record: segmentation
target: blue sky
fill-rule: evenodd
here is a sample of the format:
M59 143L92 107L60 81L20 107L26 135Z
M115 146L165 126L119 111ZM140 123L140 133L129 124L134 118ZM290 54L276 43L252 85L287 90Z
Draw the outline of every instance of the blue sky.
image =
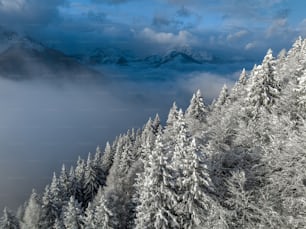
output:
M2 24L31 36L50 46L60 49L67 53L73 53L84 52L99 47L114 47L133 51L139 54L145 55L163 51L172 47L187 46L202 50L207 50L217 55L238 59L255 59L261 57L269 47L277 51L283 48L289 48L292 43L299 35L306 36L306 16L305 12L306 2L297 0L150 0L43 0L0 0L0 20Z

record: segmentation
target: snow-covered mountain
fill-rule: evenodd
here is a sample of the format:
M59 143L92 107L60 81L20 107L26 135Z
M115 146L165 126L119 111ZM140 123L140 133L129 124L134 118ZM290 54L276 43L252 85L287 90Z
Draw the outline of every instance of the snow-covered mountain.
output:
M168 64L203 64L208 62L212 62L215 58L213 56L206 52L201 52L190 49L192 48L187 47L183 47L181 48L177 48L170 50L168 50L165 54L161 55L153 55L147 57L143 60L153 66L158 67Z
M48 47L30 38L0 27L0 76L6 78L18 80L33 78L42 78L46 79L61 78L85 79L98 77L99 74L86 66L80 63L73 58L69 57L60 51Z
M136 55L131 51L124 51L119 49L111 48L98 48L87 54L82 54L71 56L77 59L81 62L92 66L105 65L113 65L137 67L141 66L154 68L166 66L169 67L174 67L179 64L189 64L189 65L193 64L200 65L205 63L209 63L214 62L216 58L212 55L207 52L199 51L194 50L188 47L181 47L177 48L171 49L163 53L154 54L142 57Z
M81 53L73 55L68 55L58 50L49 47L33 39L5 29L0 26L0 76L11 79L18 80L34 78L53 79L90 79L95 78L102 79L101 74L104 75L122 74L126 75L128 72L133 71L133 80L138 76L147 75L154 71L154 76L149 79L155 78L160 75L158 71L170 70L175 72L180 71L188 72L205 70L222 71L222 64L228 69L227 63L236 71L235 64L227 60L222 60L216 56L206 51L194 49L190 47L180 47L174 48L158 53L145 56L141 54L137 54L132 50L124 50L117 48L104 47L95 49L86 53Z
M72 57L83 63L90 65L105 65L109 64L126 65L127 63L136 61L135 57L131 52L118 49L114 48L97 48L87 53L72 55L70 56Z

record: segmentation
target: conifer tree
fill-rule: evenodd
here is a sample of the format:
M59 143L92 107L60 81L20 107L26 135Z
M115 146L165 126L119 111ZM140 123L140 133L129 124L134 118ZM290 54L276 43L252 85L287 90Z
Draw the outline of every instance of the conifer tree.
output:
M64 207L62 219L63 217L63 223L66 229L81 229L81 206L73 196L71 196L67 205L65 208Z
M83 197L83 201L82 205L86 207L88 203L92 201L98 190L100 185L102 185L102 178L104 181L104 179L103 175L100 175L99 172L99 167L92 161L90 153L88 156L87 163L85 168L84 179L83 193L84 193Z
M165 150L170 154L173 152L174 141L175 141L177 131L175 128L175 122L177 121L179 113L178 109L175 102L174 102L169 112L165 127L163 131L163 138Z
M245 98L246 91L246 87L248 80L248 74L247 74L245 69L243 69L240 75L239 79L235 84L233 87L229 96L231 103L238 102L238 103L241 102L236 100L241 100Z
M160 118L158 114L157 113L152 123L152 130L154 135L158 135L157 134L161 128L161 125Z
M86 167L84 160L79 157L77 161L77 165L76 165L74 173L74 182L75 194L75 198L81 203L85 202L84 201L84 197L83 193L85 170L85 165Z
M177 120L178 114L178 109L176 103L174 102L169 112L166 124L167 124L167 127L172 127L174 122Z
M105 199L104 195L102 195L95 208L94 218L95 228L111 229L116 228L117 222L111 219L113 215L112 211L108 208L106 199Z
M257 118L260 113L266 111L269 113L271 113L272 106L274 105L276 99L279 95L280 90L278 82L275 79L275 60L272 54L271 48L267 53L263 60L262 65L257 66L252 70L252 74L250 79L251 83L247 100L249 104L250 111L249 115L253 118Z
M82 229L95 229L96 227L94 219L95 213L95 207L90 203L89 203L82 218L82 220L83 224Z
M0 229L20 229L18 220L13 213L6 208L4 208L3 215L0 220Z
M209 175L207 165L204 164L203 158L200 158L200 152L197 151L196 142L193 138L189 146L187 146L185 161L181 161L184 165L183 173L183 177L181 178L183 187L182 187L180 195L182 201L181 203L179 215L182 214L182 222L183 228L194 228L205 223L211 214L213 214L211 211L213 205L215 205L214 200L210 196L214 189L212 182Z
M201 133L205 128L207 120L208 108L204 103L203 97L202 96L200 90L197 90L197 91L193 96L187 109L185 113L186 122L188 123L188 128L190 133L199 138L201 134Z
M200 90L196 90L198 91L194 94L193 95L189 106L186 111L186 114L185 114L187 118L193 118L202 122L205 122L206 120L206 116L208 111L206 106L205 106L203 98L201 94Z
M72 185L70 180L69 177L68 173L64 164L62 166L61 173L59 177L59 185L61 193L62 199L62 201L68 201L70 196L73 195L74 195L74 191L72 189Z
M26 229L30 228L34 229L38 229L40 217L41 217L41 202L35 190L32 190L32 193L27 203L24 214L21 227L22 229Z
M113 149L112 148L109 143L110 142L107 142L105 148L102 158L102 167L105 174L106 175L108 175L110 169L113 163L114 153Z
M218 98L214 104L213 105L213 109L215 109L219 110L223 107L224 107L228 99L229 95L228 89L226 85L225 84L222 88Z
M167 161L166 155L164 155L162 139L160 134L158 134L155 142L155 146L152 152L148 159L148 163L144 169L144 173L142 183L136 186L140 188L139 193L139 205L137 208L135 228L178 228L179 226L175 216L173 215L172 210L170 206L173 206L175 199L175 195L171 187L172 178L166 165Z
M39 221L40 227L41 228L45 229L50 228L52 228L56 218L59 218L61 214L61 210L63 202L61 201L60 194L60 190L58 180L56 177L55 173L54 173L51 184L50 186L46 185L45 191L42 198L42 208L41 217Z
M151 118L149 118L149 119L145 125L144 125L141 137L142 141L143 142L145 142L149 137L151 144L152 142L152 146L155 140L155 136L156 126L154 130L153 126L153 122Z

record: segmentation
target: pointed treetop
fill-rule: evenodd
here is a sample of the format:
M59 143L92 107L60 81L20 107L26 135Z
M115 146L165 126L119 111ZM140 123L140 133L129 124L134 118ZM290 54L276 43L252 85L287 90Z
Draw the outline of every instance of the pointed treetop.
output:
M181 108L180 108L178 112L178 119L183 119L183 112Z
M170 124L170 127L177 118L178 112L177 107L175 102L173 102L173 104L170 110L169 109L168 117L166 122L169 127Z
M303 45L303 40L301 36L300 35L294 43L293 43L292 47L288 52L288 56L294 56L300 52Z
M245 68L244 67L240 75L238 82L242 84L245 84L246 80L247 77Z
M160 120L159 115L160 114L156 113L154 121L155 120L157 119Z
M160 125L160 118L158 114L159 113L157 113L153 121L153 126L157 126Z
M226 91L224 92L228 91L228 88L226 84L224 84L221 90L222 91Z
M267 51L266 56L273 56L273 51L270 47Z
M299 36L295 42L294 41L293 47L296 48L303 46L302 45L303 40L301 36Z
M38 196L37 195L37 193L35 189L33 187L31 194L32 195Z
M171 109L177 110L177 106L175 100L172 105L172 108Z
M73 166L71 166L69 172L69 177L72 177L70 178L74 177L75 173L74 175L75 170Z
M65 164L62 164L61 171L61 173L66 173L66 168Z
M110 143L107 141L104 152L110 151L111 149Z
M278 54L277 59L284 59L286 57L287 53L286 49L282 49Z
M6 206L5 206L3 210L3 215L6 216L8 215L9 211Z
M88 153L87 162L87 166L90 165L92 160L91 159L91 152Z
M228 89L226 85L227 84L224 84L221 90L218 98L214 105L214 108L218 108L219 109L226 103L229 96Z
M186 118L191 118L196 119L201 121L205 121L207 112L208 112L206 107L202 96L200 90L196 90L198 91L194 94L193 95L189 106L186 111Z
M198 89L196 93L196 97L202 97L200 89Z
M51 186L52 186L52 184L57 182L57 179L56 172L53 172L53 174Z
M263 60L262 65L264 65L270 62L274 59L273 54L273 53L272 49L268 49L268 50Z
M153 133L155 134L159 131L157 130L161 128L161 124L160 119L158 114L157 113L153 121L152 125Z
M144 127L144 129L148 129L149 128L150 129L152 125L153 122L151 117L150 116L147 122Z
M101 147L98 145L96 148L96 153L101 153L102 151L101 152Z

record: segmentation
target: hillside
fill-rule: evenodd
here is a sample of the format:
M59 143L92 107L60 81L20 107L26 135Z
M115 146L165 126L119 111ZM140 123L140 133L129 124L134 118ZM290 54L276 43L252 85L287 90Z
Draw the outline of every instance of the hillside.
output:
M97 79L103 80L106 78L102 74L95 71L80 63L72 57L69 57L62 52L48 47L36 41L29 37L23 36L19 34L0 27L0 77L12 80L47 79L51 80L58 79L68 79L72 80L85 81Z
M58 175L54 174L51 182L42 194L32 193L29 199L20 209L17 215L6 209L0 223L0 228L87 228L138 228L217 228L306 228L306 133L306 41L299 38L288 52L281 52L276 59L269 50L260 65L256 66L249 72L243 70L239 79L230 92L224 85L218 98L210 105L206 105L200 91L194 94L186 111L177 108L175 102L169 112L166 125L162 126L158 115L150 120L139 130L131 130L117 137L111 144L107 143L104 151L99 147L94 155L89 154L87 160L79 158L75 167L68 169L64 166Z

